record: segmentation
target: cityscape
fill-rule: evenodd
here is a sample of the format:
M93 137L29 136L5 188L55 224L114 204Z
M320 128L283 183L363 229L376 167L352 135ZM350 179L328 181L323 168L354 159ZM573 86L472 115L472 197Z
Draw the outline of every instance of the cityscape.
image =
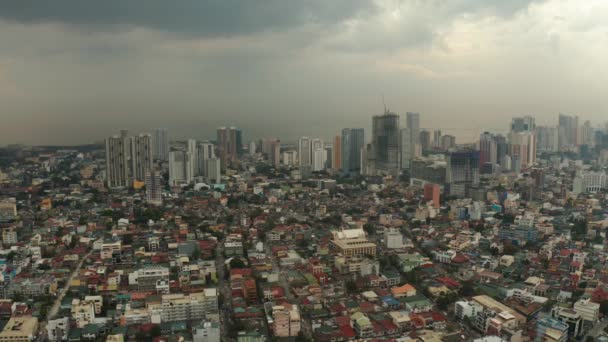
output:
M0 342L381 342L608 342L608 119L604 93L607 4L599 0L445 1L343 0L190 0L171 3L154 0L108 0L87 4L77 0L57 0L48 4L21 0L0 3L0 138Z

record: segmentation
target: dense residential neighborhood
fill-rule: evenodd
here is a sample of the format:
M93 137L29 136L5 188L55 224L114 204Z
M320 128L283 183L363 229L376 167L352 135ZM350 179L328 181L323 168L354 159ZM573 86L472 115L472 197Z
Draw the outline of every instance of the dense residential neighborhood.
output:
M2 232L0 299L0 341L282 341L608 341L605 316L608 312L608 278L606 236L608 221L604 142L596 145L598 153L539 152L534 163L515 171L498 165L496 158L490 160L490 173L471 151L475 146L442 147L438 145L411 159L412 168L397 174L377 172L344 173L335 158L319 171L293 163L292 156L302 152L302 138L297 146L277 145L275 141L252 142L247 150L228 148L241 139L239 130L220 128L217 142L176 141L161 148L151 145L150 135L111 137L104 144L66 148L11 145L0 150L0 225ZM476 176L474 180L453 181L464 170ZM132 143L127 157L114 148ZM324 153L338 159L345 155L329 150ZM443 170L444 181L436 183L437 170ZM466 153L467 164L453 161ZM142 157L137 148L150 154Z

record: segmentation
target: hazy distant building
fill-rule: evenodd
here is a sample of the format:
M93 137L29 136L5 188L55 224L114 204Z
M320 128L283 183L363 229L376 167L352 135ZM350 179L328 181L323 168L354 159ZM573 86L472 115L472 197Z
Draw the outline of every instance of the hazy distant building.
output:
M282 154L282 159L283 165L289 166L293 166L297 164L297 152L293 150L289 151L284 151Z
M128 133L124 132L119 136L115 136L105 139L106 165L106 178L107 186L111 188L122 187L126 187L130 186L129 169L130 141L126 135Z
M197 143L195 139L187 139L187 146L186 155L187 161L186 178L191 180L198 176L202 175L200 172L199 167L198 156L199 156Z
M430 132L426 130L421 130L419 134L419 142L421 150L421 151L425 152L429 150L431 146L431 139Z
M262 152L269 162L276 167L280 165L280 158L281 154L280 150L281 148L281 144L279 139L271 138L273 139L264 139L262 142Z
M168 130L165 128L157 128L154 132L154 136L153 140L154 144L154 158L158 160L166 161L168 160L169 146Z
M207 161L206 166L206 172L207 176L206 177L206 181L212 184L217 184L221 183L221 160L217 158L212 158Z
M400 148L399 115L386 111L383 115L378 115L373 117L372 126L372 143L375 156L375 172L379 174L388 174L397 175L401 169L399 164L400 158L399 154Z
M411 132L409 128L403 128L399 130L400 134L399 136L400 148L399 146L400 165L401 169L410 169L411 165L411 162L414 158L413 154L413 150L410 145L412 140L411 139Z
M463 150L461 151L451 151L447 155L446 182L449 190L449 194L464 197L468 194L471 188L479 184L479 151Z
M533 132L526 131L524 132L511 132L509 139L509 147L512 166L512 170L518 172L533 165L536 161L536 140Z
M299 165L302 166L311 166L312 162L311 151L311 139L308 137L301 137L299 140L298 145L298 149Z
M317 138L311 140L311 151L312 161L311 165L312 167L312 171L320 171L324 170L325 166L325 153L324 144L322 140Z
M146 171L151 170L153 163L152 136L148 134L143 134L133 137L128 136L128 131L121 131L121 135L107 138L105 142L106 158L106 179L107 185L111 188L132 186L134 180L144 181Z
M336 171L338 171L342 169L342 137L340 136L335 136L334 139L332 153L333 153L332 162L332 169Z
M234 127L227 128L225 127L220 127L217 131L217 143L218 152L221 163L221 167L223 170L232 165L238 162L238 159L242 150L242 133L238 128Z
M209 159L216 158L215 151L215 147L213 143L207 142L199 142L197 149L198 156L196 160L197 164L197 172L196 172L198 176L206 177L207 175L206 164Z
M480 157L480 168L484 166L486 163L495 164L497 163L497 147L495 139L493 135L489 132L485 132L480 135L479 147Z
M255 141L251 141L249 144L249 151L248 151L251 156L255 155L255 154L257 151L257 147Z
M433 147L436 148L441 148L441 140L442 134L441 130L434 130L433 133Z
M541 126L537 126L536 130L537 148L538 151L547 152L555 152L559 151L559 136L557 127Z
M456 141L455 136L451 135L443 135L441 138L441 147L442 149L447 150L456 146Z
M559 146L560 150L564 150L577 145L579 129L579 120L577 116L570 116L563 114L559 114L558 133Z
M156 205L162 205L162 190L161 177L159 172L155 170L147 170L145 177L145 185L146 189L145 192L146 198L146 202Z
M534 132L536 128L535 119L534 117L530 116L525 116L523 117L516 117L512 118L511 126L510 128L510 132Z
M361 151L364 145L364 128L345 128L342 130L341 145L342 152L341 156L342 172L346 174L358 174L361 170Z
M505 158L508 154L508 143L506 137L501 135L495 135L494 138L496 145L496 159L498 164L499 164L504 168L503 162Z
M185 151L170 151L169 154L169 182L171 186L186 184L190 183L191 179L187 179L187 159Z

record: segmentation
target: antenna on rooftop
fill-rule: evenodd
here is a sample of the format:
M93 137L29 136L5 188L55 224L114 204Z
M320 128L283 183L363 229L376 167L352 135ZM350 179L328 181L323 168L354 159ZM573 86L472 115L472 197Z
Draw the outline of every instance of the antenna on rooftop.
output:
M385 101L384 94L382 94L382 101L384 108L384 113L386 114L388 112L387 107Z

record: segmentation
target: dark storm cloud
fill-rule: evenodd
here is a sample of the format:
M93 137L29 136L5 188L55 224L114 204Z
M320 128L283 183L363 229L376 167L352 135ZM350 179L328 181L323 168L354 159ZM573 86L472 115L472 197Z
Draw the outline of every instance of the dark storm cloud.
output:
M200 37L222 37L255 33L260 31L285 29L310 23L322 25L329 25L357 15L362 12L370 13L375 10L374 2L363 0L179 0L174 1L160 0L52 0L48 1L30 0L0 0L0 19L28 23L60 23L86 30L116 29L134 27L142 27Z

